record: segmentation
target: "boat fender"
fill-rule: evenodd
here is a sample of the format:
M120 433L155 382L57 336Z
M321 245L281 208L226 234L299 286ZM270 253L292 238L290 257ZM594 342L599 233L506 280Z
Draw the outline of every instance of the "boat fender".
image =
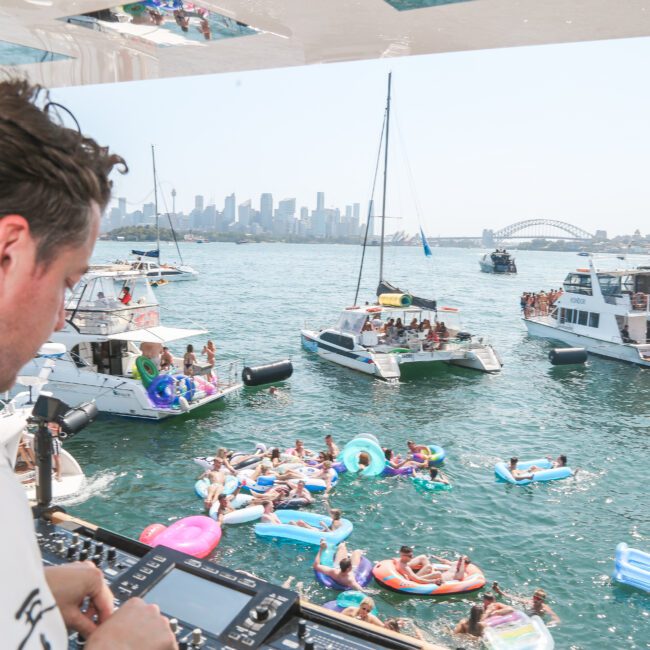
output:
M159 373L157 368L153 361L147 357L141 355L136 359L135 364L143 384L147 388L149 387L153 380L157 377Z
M549 353L549 360L552 365L584 364L587 360L587 352L585 348L554 348Z
M247 386L257 386L282 381L288 379L293 374L293 367L290 359L276 362L270 364L252 367L245 367L242 372L242 381Z
M182 396L178 396L178 403L179 407L182 412L188 412L189 410L189 404L187 400Z

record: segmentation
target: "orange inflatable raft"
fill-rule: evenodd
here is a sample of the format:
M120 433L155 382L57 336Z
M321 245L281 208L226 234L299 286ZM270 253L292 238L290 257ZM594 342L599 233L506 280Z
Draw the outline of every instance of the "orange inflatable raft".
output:
M484 575L478 567L472 564L467 566L465 578L461 581L454 580L446 581L440 585L433 583L417 582L406 578L398 572L394 559L388 559L377 562L373 570L373 575L379 584L387 588L398 592L429 596L439 596L472 591L482 588L486 581ZM449 565L443 564L432 564L435 568L443 572L449 569Z

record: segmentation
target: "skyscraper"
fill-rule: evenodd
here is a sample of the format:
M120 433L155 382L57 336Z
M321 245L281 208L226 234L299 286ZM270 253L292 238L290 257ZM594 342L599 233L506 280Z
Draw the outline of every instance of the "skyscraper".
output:
M320 212L325 209L324 208L324 192L318 192L317 195L317 206L316 211Z
M203 195L196 195L195 198L195 209L198 210L203 211L204 207L204 199Z
M264 230L271 232L273 224L273 196L269 193L262 193L260 199L260 218L261 224Z
M225 198L223 217L223 222L224 230L228 231L235 221L236 209L236 197L234 193Z

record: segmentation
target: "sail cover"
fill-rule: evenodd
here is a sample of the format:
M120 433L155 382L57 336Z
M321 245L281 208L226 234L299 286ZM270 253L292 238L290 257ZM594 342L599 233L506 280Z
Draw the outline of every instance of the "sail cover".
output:
M144 257L151 257L158 258L160 254L160 252L157 248L153 250L146 251L132 250L131 253L133 255Z
M407 291L403 291L385 280L382 280L379 284L376 292L378 296L384 293L404 293L410 295L412 298L412 305L420 308L435 311L437 310L437 301L418 297L413 295Z

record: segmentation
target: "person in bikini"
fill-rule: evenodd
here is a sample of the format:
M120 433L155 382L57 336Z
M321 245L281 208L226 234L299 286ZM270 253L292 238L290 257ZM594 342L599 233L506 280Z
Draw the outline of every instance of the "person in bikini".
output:
M349 554L345 542L339 544L335 558L333 567L326 566L321 563L321 556L327 547L327 543L323 538L320 542L320 548L314 560L313 565L314 570L324 574L328 576L341 585L357 591L363 591L363 587L356 580L355 573L361 560L362 552L358 549Z
M186 352L184 356L184 374L191 377L194 373L193 368L197 361L193 346L192 344L188 344Z

